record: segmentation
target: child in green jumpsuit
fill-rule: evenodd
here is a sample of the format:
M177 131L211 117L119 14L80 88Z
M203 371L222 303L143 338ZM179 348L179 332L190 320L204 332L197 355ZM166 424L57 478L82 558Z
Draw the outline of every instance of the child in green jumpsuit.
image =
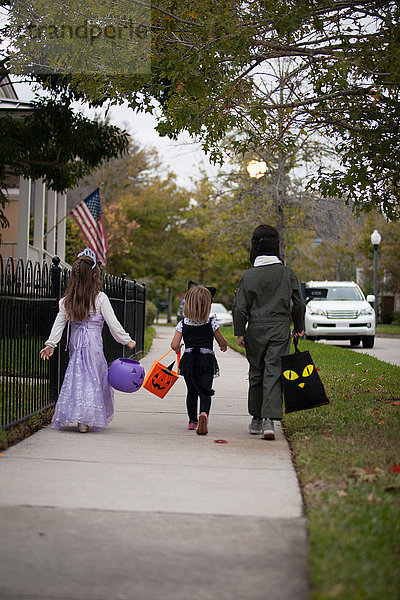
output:
M280 357L289 353L290 341L290 322L292 317L294 326L293 337L303 336L304 330L304 320L305 306L297 277L291 269L284 265L279 255L279 235L276 229L268 225L261 225L252 233L250 259L252 267L244 272L237 290L233 307L234 331L238 345L244 347L250 367L249 376L248 409L253 418L249 428L250 433L260 435L265 439L275 439L273 420L281 420L283 415Z

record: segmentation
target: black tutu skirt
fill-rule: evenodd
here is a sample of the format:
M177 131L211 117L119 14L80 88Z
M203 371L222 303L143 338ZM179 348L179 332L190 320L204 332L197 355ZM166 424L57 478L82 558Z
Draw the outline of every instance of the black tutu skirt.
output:
M180 361L179 370L179 374L190 378L200 393L206 393L210 395L214 394L213 390L205 390L201 385L199 381L199 376L205 373L209 373L216 377L220 374L218 363L214 354L208 353L201 353L199 348L195 348L190 352L184 352L184 353Z

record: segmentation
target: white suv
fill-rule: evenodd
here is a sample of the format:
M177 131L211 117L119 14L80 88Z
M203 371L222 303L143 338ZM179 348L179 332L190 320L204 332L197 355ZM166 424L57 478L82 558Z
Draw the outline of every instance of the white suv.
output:
M305 325L305 334L307 339L314 340L318 339L349 340L352 346L358 346L361 340L365 349L374 347L375 325L375 311L369 302L375 302L375 297L370 295L365 298L360 288L355 282L325 281L311 281L305 284L305 300L306 304Z

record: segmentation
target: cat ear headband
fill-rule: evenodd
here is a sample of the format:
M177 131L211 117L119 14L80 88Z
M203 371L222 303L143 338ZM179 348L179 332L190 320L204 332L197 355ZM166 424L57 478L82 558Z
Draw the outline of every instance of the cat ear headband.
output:
M216 294L217 289L214 287L203 286L210 291L212 298L214 298ZM192 281L189 281L188 284L188 290L192 287L199 285L201 285L197 283Z
M96 255L92 249L88 247L87 246L84 250L77 255L78 258L82 256L87 256L93 260L94 262L94 264L92 268L93 269L95 268L97 264L97 260Z

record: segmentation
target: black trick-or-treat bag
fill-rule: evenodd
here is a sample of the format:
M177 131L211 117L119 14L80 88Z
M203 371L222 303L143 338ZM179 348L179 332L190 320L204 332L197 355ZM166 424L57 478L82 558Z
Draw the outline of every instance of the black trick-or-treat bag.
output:
M325 405L329 403L325 390L309 351L299 351L298 346L298 339L294 337L295 352L291 354L281 357L282 378L285 409L285 413L289 413Z

